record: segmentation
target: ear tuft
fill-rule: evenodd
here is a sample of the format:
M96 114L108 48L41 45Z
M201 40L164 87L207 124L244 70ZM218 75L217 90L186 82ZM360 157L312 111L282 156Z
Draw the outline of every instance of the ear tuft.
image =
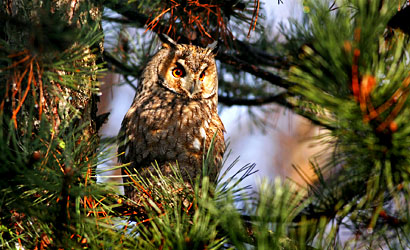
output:
M178 44L175 41L165 34L160 34L158 35L160 39L163 43L163 45L161 45L165 48L175 47Z
M219 44L217 40L215 40L215 41L207 46L208 51L209 50L207 54L214 53L212 54L216 54L219 48L218 44L219 46Z

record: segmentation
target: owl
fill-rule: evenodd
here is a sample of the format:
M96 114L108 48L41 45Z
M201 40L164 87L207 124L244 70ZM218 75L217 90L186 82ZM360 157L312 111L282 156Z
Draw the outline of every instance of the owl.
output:
M162 35L161 39L163 43L162 47L151 59L146 66L140 78L135 97L131 106L123 119L119 137L119 146L118 150L120 163L130 163L128 170L140 173L144 177L149 177L150 173L156 173L152 165L155 161L164 175L172 174L170 163L179 167L183 179L187 182L202 174L204 153L208 151L213 139L214 153L213 167L207 171L211 181L215 181L220 169L225 148L224 135L225 129L217 112L218 96L218 81L217 70L214 56L215 44L205 48L192 45L178 44L169 37ZM135 200L136 193L133 187L126 185L125 190L125 195ZM131 182L124 169L122 171L124 183Z

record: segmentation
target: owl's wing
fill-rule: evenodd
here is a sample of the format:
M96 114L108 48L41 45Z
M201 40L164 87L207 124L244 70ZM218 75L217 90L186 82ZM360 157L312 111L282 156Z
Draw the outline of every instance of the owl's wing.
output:
M117 137L117 141L118 149L117 151L118 155L118 159L119 163L123 163L121 164L127 163L130 161L127 149L130 145L128 140L129 134L129 130L126 129L130 126L130 122L134 122L134 124L137 124L138 120L138 116L134 113L137 111L137 103L139 93L141 92L142 84L138 84L138 85L135 96L130 108L125 115L122 121L120 131Z
M129 140L129 137L136 136L132 134L135 129L132 125L138 124L138 113L136 105L134 101L130 108L124 117L122 122L120 131L117 138L118 142L118 158L119 162L123 164L128 163L133 159L132 155L134 151L132 147L136 145L132 145L132 141Z
M118 149L117 151L118 155L118 161L123 164L127 162L126 156L125 154L125 150L127 146L128 142L126 142L127 135L126 134L126 125L128 122L128 120L125 116L124 119L123 119L120 131L117 137Z

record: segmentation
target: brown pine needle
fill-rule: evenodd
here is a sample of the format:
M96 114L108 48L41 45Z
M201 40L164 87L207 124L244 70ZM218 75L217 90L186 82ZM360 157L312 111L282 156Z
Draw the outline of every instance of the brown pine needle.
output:
M160 18L165 14L172 8L174 8L172 7L170 8L169 8L165 10L157 16L147 25L147 30L146 28L145 32L150 29L153 29L158 23ZM176 5L177 6L180 4ZM154 24L155 22L155 26Z
M34 77L33 74L33 67L32 63L34 59L33 57L32 60L30 63L30 70L26 90L16 109L13 112L12 119L14 123L14 127L17 128L17 114L19 111L26 98L28 93L30 89L31 83Z
M396 117L401 110L407 99L409 93L406 90L406 93L401 96L404 98L400 98L399 102L398 103L382 124L381 124L377 127L377 131L382 131L387 127L390 125L390 124Z
M18 52L17 53L8 55L8 58L12 58L23 55L24 54L28 53L28 51L26 48L25 50Z
M142 185L138 183L132 178L130 173L126 170L124 170L127 175L129 176L132 181L137 187L137 188L148 196L149 196L150 199L152 199L152 197L149 191L145 189Z
M259 11L260 4L259 0L255 0L255 3L256 7L255 7L253 15L252 20L251 26L250 26L247 37L249 38L250 36L250 34L252 30L254 31L256 27Z
M204 33L205 35L212 39L213 39L211 35L207 32L206 31L202 25L200 21L197 21L198 26L199 24L200 29L199 29L202 34Z
M11 65L5 68L5 69L9 69L14 68L18 65L30 59L30 55L27 55L27 56L20 60L16 62L15 62Z

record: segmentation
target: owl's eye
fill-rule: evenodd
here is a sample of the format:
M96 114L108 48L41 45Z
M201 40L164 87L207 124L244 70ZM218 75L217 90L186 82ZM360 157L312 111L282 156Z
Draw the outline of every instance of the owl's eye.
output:
M172 70L172 75L177 78L180 78L184 76L185 74L184 70L182 68L178 67Z
M199 79L201 81L203 81L205 76L205 71L204 71L200 74Z

